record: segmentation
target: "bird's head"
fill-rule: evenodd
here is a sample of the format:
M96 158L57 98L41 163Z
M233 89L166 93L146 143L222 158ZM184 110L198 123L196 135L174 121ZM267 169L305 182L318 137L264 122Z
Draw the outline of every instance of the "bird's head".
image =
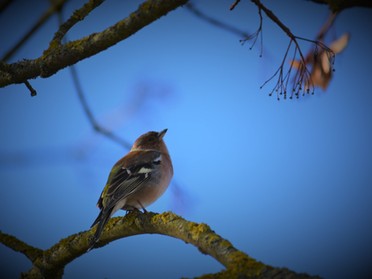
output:
M167 129L165 129L159 132L151 131L144 134L139 137L135 142L132 147L131 151L138 150L151 149L158 150L164 152L166 151L166 147L163 138L167 131Z

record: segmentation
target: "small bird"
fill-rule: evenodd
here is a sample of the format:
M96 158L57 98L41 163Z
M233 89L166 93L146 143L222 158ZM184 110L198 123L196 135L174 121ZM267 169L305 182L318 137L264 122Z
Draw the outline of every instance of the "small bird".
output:
M101 211L91 227L98 225L95 233L91 241L89 250L95 246L99 239L105 225L113 214L120 209L128 211L141 209L146 212L145 207L151 204L159 198L167 188L173 175L173 168L170 156L167 148L163 140L163 138L167 131L167 128L159 132L151 131L140 136L134 143L129 153L119 160L113 167L110 173L106 184L101 194L97 204Z

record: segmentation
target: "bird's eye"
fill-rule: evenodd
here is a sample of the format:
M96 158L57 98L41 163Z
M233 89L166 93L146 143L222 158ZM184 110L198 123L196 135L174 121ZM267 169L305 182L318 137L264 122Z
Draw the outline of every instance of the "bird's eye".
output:
M147 140L150 142L154 142L155 141L155 137L151 137Z

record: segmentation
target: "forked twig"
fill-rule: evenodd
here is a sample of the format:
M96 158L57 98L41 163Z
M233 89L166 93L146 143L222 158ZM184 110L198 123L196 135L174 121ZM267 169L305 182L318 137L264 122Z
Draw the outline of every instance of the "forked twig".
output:
M61 44L63 39L66 34L74 25L80 21L81 21L94 9L104 2L104 0L91 0L88 2L79 9L74 11L74 12L67 21L63 23L61 22L60 21L60 26L58 30L55 34L53 38L50 43L50 45L57 44Z
M260 37L260 55L258 56L262 57L263 51L263 31L262 27L263 23L263 19L261 9L262 8L258 7L259 21L259 25L257 29L254 33L249 36L245 37L245 38L240 40L241 44L243 45L248 41L253 40L253 42L250 47L249 49L251 50L253 48L257 41L258 37Z
M323 27L317 37L317 40L312 40L297 36L295 36L285 24L281 22L276 15L258 0L251 0L258 8L258 12L260 16L260 25L256 32L252 46L253 47L259 34L262 36L262 19L261 10L263 10L268 17L279 26L290 39L290 41L281 63L276 72L267 80L263 84L260 88L262 88L274 78L277 75L278 79L273 89L269 93L270 97L274 92L277 94L277 98L279 101L282 94L285 100L286 99L288 90L289 80L293 78L291 91L290 98L299 97L301 93L304 95L309 93L314 94L314 82L312 78L312 71L307 67L312 61L316 61L316 56L325 54L328 61L330 70L332 71L335 57L335 53L322 42L324 36L334 22L335 16L332 16ZM299 41L304 41L309 42L314 45L312 52L305 57L300 46ZM287 70L285 70L285 62L289 53L294 45L293 57ZM294 68L296 69L295 73L291 70ZM261 56L262 54L262 45L261 47ZM300 58L296 61L297 56ZM310 57L312 53L314 57Z

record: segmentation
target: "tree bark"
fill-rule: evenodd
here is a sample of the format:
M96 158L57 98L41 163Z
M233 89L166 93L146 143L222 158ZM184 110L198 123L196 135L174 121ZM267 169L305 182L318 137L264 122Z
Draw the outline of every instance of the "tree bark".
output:
M115 240L130 236L141 234L161 234L180 239L197 247L200 252L211 256L225 266L226 270L215 274L210 274L204 275L198 278L271 278L278 276L281 278L320 278L303 274L299 274L284 268L275 268L258 261L252 258L243 252L238 250L227 240L218 235L206 224L188 221L173 213L167 212L160 214L151 212L143 213L136 211L130 213L123 217L112 218L107 224L99 241L96 249L105 245ZM43 250L32 247L21 241L8 241L15 238L0 232L0 242L14 250L23 253L32 261L33 265L32 269L26 273L22 273L22 278L62 278L64 267L77 258L88 252L90 245L90 238L94 235L95 228L75 234L67 237L47 250Z

